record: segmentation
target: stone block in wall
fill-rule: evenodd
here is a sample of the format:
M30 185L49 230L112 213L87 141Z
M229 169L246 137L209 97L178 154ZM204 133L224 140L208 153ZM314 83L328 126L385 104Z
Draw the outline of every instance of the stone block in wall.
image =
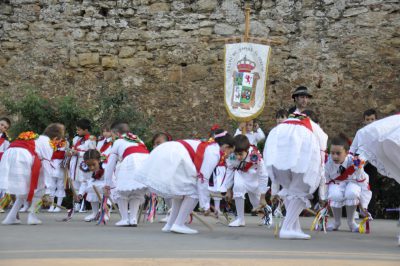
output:
M198 64L193 64L192 65L188 65L188 66L183 68L183 72L182 79L188 81L196 81L205 79L209 74L207 66L202 65Z
M54 36L54 30L50 25L40 22L35 22L29 25L29 30L34 38L52 38L50 37Z
M102 57L101 62L102 66L106 68L114 68L118 67L118 58L115 56L104 56L106 57Z
M149 8L149 12L152 13L165 12L169 12L170 10L170 4L166 3L156 3L152 4Z
M217 6L217 1L213 0L199 0L195 5L194 10L201 12L206 12L213 11Z
M220 35L226 36L233 35L235 33L236 29L236 27L234 27L228 24L222 23L220 23L215 25L214 30L215 34Z
M79 65L83 66L94 65L99 64L99 60L100 58L98 53L82 53L78 55L78 57Z
M135 47L125 46L126 47L121 47L120 52L119 50L119 55L117 55L121 58L126 58L131 57L135 54L136 50L136 48Z
M350 8L345 10L343 14L344 17L347 17L356 16L360 14L368 12L368 8L364 7L357 7L355 8Z
M119 40L138 40L140 39L140 35L138 31L139 30L129 28L122 31L119 37Z

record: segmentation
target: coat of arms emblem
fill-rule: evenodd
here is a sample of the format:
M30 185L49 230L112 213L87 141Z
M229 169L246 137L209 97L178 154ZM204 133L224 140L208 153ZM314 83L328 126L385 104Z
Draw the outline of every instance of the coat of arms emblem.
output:
M256 68L256 63L246 58L246 56L237 62L237 71L234 71L232 78L233 78L233 83L232 106L235 109L239 108L248 110L254 107L255 103L255 97L256 93L257 83L260 78L259 72L251 72Z

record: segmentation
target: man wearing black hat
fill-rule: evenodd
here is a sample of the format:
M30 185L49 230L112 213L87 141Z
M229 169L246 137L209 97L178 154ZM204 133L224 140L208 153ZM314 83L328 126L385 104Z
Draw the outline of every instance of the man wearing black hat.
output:
M302 113L307 107L311 98L313 97L308 88L304 86L301 86L297 88L296 89L292 95L292 97L294 101L296 106L293 107L289 109L289 113L291 114L296 112L297 113Z

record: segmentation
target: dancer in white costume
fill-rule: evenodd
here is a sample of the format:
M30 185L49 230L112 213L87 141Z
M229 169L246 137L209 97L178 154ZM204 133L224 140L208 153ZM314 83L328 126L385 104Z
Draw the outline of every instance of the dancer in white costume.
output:
M2 117L1 119L0 117L0 162L4 153L8 148L10 144L8 134L7 136L7 131L11 125L11 121L7 118L6 117ZM5 196L6 192L0 189L0 197L1 197ZM0 207L0 211L1 213L5 211Z
M213 172L209 182L209 191L213 193L219 194L219 193L223 192L222 186L226 176L226 172L227 168L226 163L226 157L225 153L221 152L220 159L220 160ZM214 196L213 198L214 204L214 214L217 216L222 214L220 207L221 198L219 197ZM209 203L209 199L207 199L208 201Z
M211 175L220 160L220 152L230 152L233 147L233 139L226 131L220 130L216 132L215 141L202 142L198 140L169 141L160 145L152 151L148 159L139 170L137 174L138 181L148 186L154 192L162 196L173 198L171 213L167 224L163 227L162 231L186 234L194 234L199 232L188 227L184 224L187 218L196 206L198 199L209 195L208 182Z
M115 170L116 182L116 190L118 206L122 217L120 221L115 224L117 226L137 226L137 217L140 205L144 200L146 189L145 185L137 181L135 173L138 169L148 157L149 152L143 142L135 135L129 132L129 128L127 124L123 123L114 123L111 128L113 136L116 140L114 141L111 152L105 170L105 180L106 184L105 188L106 194L109 197L112 184L112 177ZM119 160L120 162L118 168L115 168ZM130 217L128 214L128 209L130 213Z
M368 183L369 179L368 175L364 172L363 162L354 157L350 154L348 154L349 146L347 137L343 135L339 135L332 139L330 150L331 155L325 166L325 176L328 189L328 198L334 217L334 223L328 224L328 230L334 231L338 230L341 224L342 207L346 206L347 221L350 231L354 232L358 232L358 225L355 221L355 214L357 206L360 204L362 209L366 210L371 199L372 195Z
M9 139L7 133L6 133L9 128L11 124L11 121L7 118L5 117L1 117L3 118L0 118L0 161L2 157L2 156L6 150L7 150L10 145Z
M74 188L77 190L76 193L81 195L86 189L87 183L91 177L91 173L88 171L84 171L82 166L87 167L81 163L83 163L83 155L87 150L96 148L96 137L89 134L91 127L91 122L86 119L79 119L76 124L76 130L77 136L75 136L73 140L73 144L71 150L67 154L67 156L71 157L69 166L70 172L70 176L74 184ZM76 203L74 207L76 211L84 212L84 200L80 203L82 204Z
M56 213L62 211L58 206L62 205L63 198L66 196L64 184L64 165L63 165L66 153L66 149L68 149L68 143L65 139L56 144L55 150L53 153L51 160L51 164L53 169L52 174L46 181L46 194L49 194L51 203L53 203L56 196L57 198L57 206L51 205L48 212L54 212Z
M400 113L376 121L364 127L357 131L355 139L358 141L352 144L350 151L353 153L365 159L377 168L377 169L381 174L395 179L400 184ZM397 241L400 246L400 234Z
M259 207L261 201L265 206L265 195L268 189L268 176L264 165L264 161L261 155L255 146L251 145L247 137L243 135L239 135L234 137L234 144L235 148L234 155L232 154L227 161L227 169L226 178L222 186L222 191L225 192L233 187L233 199L234 197L237 213L237 218L228 225L231 227L238 227L245 226L244 212L245 194L247 193L253 208Z
M279 236L284 239L310 239L310 236L302 232L299 220L299 216L305 207L310 207L309 199L312 198L312 194L319 186L323 177L323 173L325 152L327 145L327 136L320 127L309 118L299 114L292 115L286 120L272 129L267 139L264 152L264 158L268 174L273 183L272 190L272 196L278 195L283 198L287 213L282 225ZM282 186L282 190L278 193L278 185Z
M99 196L102 197L103 187L105 186L104 177L104 165L101 161L102 157L98 150L91 149L86 151L83 158L90 171L92 174L92 176L88 183L85 193L87 193L86 200L91 203L92 213L84 218L84 221L89 222L94 221L99 211L101 197L99 200ZM100 194L98 195L93 187L96 187L97 191Z
M19 224L22 222L16 218L19 210L25 199L32 203L31 211L28 216L27 223L31 225L42 224L35 214L34 206L40 201L45 191L45 180L47 176L51 175L52 171L50 161L53 151L50 141L61 140L64 136L64 125L55 123L57 124L50 124L45 130L43 134L39 136L31 132L25 133L21 133L17 139L11 144L9 148L4 154L0 164L0 189L6 190L10 194L16 195L16 200L12 208L2 223L5 224Z
M171 135L166 132L157 132L153 137L151 142L154 150L157 146L158 146L168 141L171 141L172 139ZM166 216L159 221L162 223L167 223L168 221L169 216L171 207L172 207L172 199L170 198L163 198L165 205L168 208Z

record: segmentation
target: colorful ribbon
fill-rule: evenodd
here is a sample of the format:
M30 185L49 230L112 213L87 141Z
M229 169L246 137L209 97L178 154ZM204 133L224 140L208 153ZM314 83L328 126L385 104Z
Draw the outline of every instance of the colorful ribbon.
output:
M157 202L157 195L155 193L151 193L151 195L149 205L147 212L147 221L150 221L148 222L153 223L155 216L156 218Z
M329 213L328 209L328 205L326 205L326 206L319 210L310 228L310 231L321 231L321 229L325 233L327 232L326 229L328 221Z
M273 213L273 223L275 224L274 235L277 239L279 232L279 230L282 224L283 219L284 217L282 213L281 202L280 200L279 202Z

